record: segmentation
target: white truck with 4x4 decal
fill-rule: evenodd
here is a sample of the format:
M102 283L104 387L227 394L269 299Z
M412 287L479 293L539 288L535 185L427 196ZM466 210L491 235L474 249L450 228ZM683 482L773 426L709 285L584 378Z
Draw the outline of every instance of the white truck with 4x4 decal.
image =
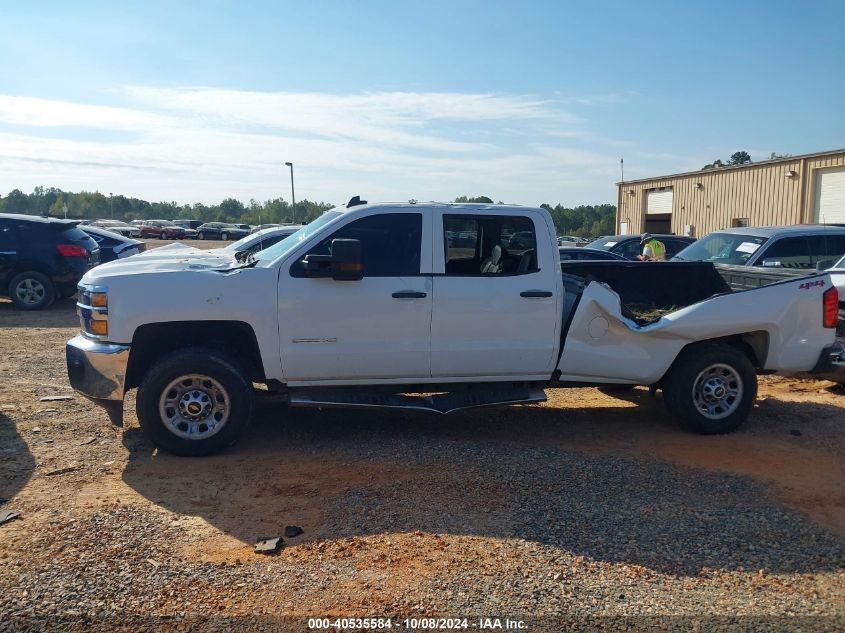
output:
M210 454L241 436L253 412L254 383L263 383L293 406L407 408L444 413L470 407L542 401L545 388L579 385L645 385L662 389L668 410L686 427L701 434L731 431L748 416L756 396L756 373L801 373L832 361L838 297L826 274L734 293L709 263L578 262L582 268L561 271L553 221L544 209L499 205L437 204L365 204L354 198L346 207L333 209L286 239L248 259L225 255L209 257L130 258L93 268L81 281L78 306L83 332L67 344L68 371L72 387L106 407L114 423L122 420L124 393L137 387L137 415L144 432L160 447L184 455Z

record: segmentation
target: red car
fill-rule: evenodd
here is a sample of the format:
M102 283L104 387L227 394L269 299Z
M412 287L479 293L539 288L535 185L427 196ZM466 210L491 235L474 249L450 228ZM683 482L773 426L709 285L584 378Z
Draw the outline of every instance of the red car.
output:
M145 238L170 239L183 239L185 236L185 229L166 220L148 220L139 226L140 232L140 237Z

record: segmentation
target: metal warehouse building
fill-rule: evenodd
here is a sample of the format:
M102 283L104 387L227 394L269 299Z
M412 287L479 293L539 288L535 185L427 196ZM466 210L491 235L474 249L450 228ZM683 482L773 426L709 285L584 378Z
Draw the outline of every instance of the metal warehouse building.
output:
M618 183L617 232L621 234L648 232L657 233L672 233L701 237L715 230L740 226L771 226L807 223L845 223L845 149L712 169Z

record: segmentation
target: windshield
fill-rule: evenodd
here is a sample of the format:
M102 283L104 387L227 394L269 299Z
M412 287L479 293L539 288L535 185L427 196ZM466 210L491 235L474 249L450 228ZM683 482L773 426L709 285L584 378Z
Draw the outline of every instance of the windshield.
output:
M585 248L589 248L608 251L626 236L623 236L618 238L615 236L603 236L585 245Z
M769 238L749 235L742 235L726 233L711 233L711 234L693 243L678 253L673 259L687 261L708 261L718 263L741 265L745 264Z
M270 247L256 253L255 258L258 261L270 261L276 259L304 240L308 238L323 226L329 223L342 215L341 211L330 210L309 224L301 228L289 236Z

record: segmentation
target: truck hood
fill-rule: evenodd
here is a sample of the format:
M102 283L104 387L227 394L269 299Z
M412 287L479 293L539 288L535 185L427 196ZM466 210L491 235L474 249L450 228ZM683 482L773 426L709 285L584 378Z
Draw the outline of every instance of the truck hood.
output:
M178 243L173 243L143 252L133 257L133 262L154 260L189 259L202 259L217 258L222 257L229 258L233 255L230 251L226 251L225 247L212 249L200 249L196 247Z
M232 254L216 254L200 256L196 256L190 253L182 254L174 250L170 256L152 257L144 257L139 255L117 260L97 266L88 271L82 279L82 283L98 285L110 278L122 276L150 273L177 272L191 272L226 271L242 266Z

